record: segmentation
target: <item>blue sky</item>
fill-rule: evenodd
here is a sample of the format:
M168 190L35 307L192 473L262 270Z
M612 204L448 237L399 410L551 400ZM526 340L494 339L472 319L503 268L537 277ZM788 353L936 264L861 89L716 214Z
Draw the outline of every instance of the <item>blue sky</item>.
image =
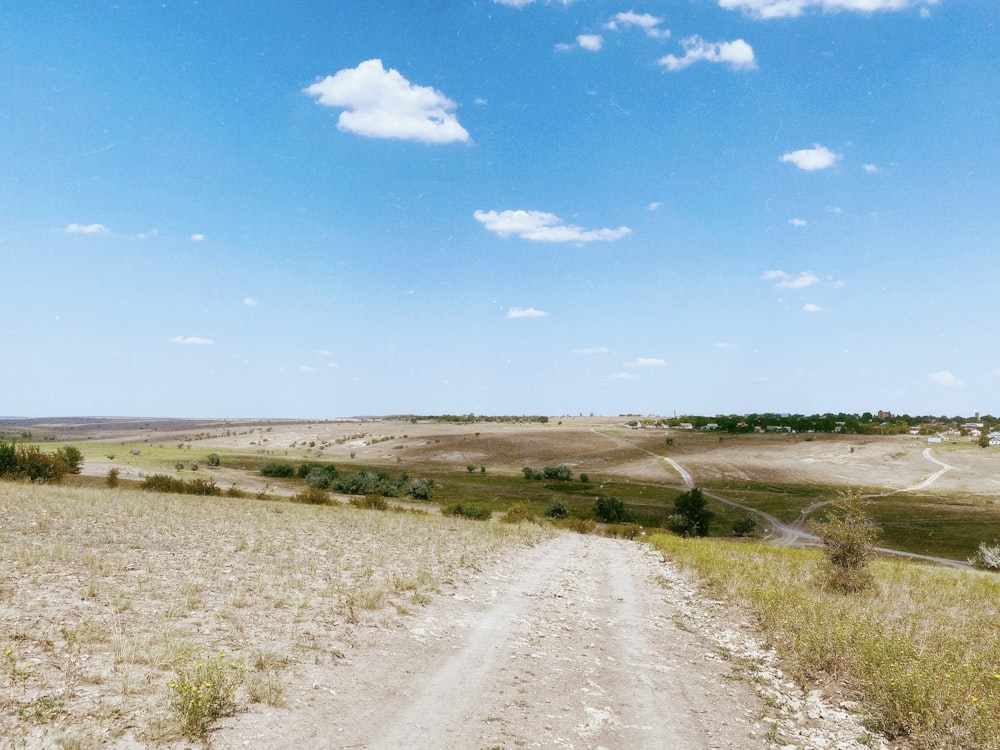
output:
M926 414L1000 413L1000 352L997 348L1000 274L1000 10L992 0L687 0L636 2L513 0L232 3L203 0L34 1L6 11L0 19L0 347L0 414L314 418L391 413L566 414L888 411Z

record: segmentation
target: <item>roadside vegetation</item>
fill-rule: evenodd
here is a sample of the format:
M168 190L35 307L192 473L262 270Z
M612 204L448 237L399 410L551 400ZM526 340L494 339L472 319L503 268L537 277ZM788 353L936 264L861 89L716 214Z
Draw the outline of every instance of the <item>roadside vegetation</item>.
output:
M846 594L829 585L828 560L821 551L781 548L760 544L727 544L721 541L654 535L648 540L668 558L690 569L716 596L747 605L769 641L783 659L783 668L806 688L843 689L843 699L857 701L872 731L905 740L919 750L1000 748L1000 629L996 609L1000 596L1000 578L993 574L897 561L873 560L867 568L871 583L861 594Z
M96 747L92 739L178 749L206 739L218 718L254 703L280 706L300 664L335 664L357 641L376 642L379 632L458 583L475 575L496 556L549 537L554 531L531 523L485 523L428 513L386 512L382 496L358 497L358 507L143 491L138 489L0 482L0 739L1 746Z

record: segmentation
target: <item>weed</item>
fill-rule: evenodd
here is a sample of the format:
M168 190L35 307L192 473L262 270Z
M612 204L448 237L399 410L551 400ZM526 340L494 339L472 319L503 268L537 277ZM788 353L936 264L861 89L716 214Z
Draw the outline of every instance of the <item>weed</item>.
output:
M526 505L522 503L516 503L510 506L504 515L501 520L506 523L535 522L535 515L530 511Z
M223 653L218 653L194 664L178 669L168 684L172 692L171 704L180 722L183 733L191 739L204 739L215 720L234 713L236 706L235 700L236 692L245 681L245 669L242 664Z

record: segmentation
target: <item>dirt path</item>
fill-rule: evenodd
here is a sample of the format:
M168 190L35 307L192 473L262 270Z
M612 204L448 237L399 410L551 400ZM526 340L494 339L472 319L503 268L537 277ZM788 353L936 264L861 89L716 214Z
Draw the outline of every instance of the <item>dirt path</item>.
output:
M263 708L229 719L213 738L213 748L368 748L373 749L582 748L656 748L687 749L771 747L785 722L785 737L817 732L849 749L861 730L852 722L848 730L821 728L801 712L804 696L764 699L746 675L748 647L759 662L765 657L751 636L727 626L719 603L699 602L692 588L648 546L620 540L565 534L479 576L477 580L439 599L395 629L373 632L371 641L351 649L337 665L303 667L284 709ZM750 669L760 684L784 684L772 668ZM828 710L826 715L845 721L846 713ZM774 703L792 707L775 715ZM790 743L800 748L828 745Z

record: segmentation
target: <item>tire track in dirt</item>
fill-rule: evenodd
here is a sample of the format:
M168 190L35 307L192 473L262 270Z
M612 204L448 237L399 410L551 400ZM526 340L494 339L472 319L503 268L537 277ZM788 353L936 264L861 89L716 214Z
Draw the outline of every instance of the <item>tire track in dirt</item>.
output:
M663 577L663 558L649 547L631 542L565 533L505 563L454 597L440 599L402 628L387 631L372 648L359 647L338 665L307 667L301 677L313 687L291 695L287 709L265 709L228 720L212 741L215 748L336 748L465 750L479 748L667 748L685 750L766 747L761 737L751 736L755 722L766 711L750 684L732 678L732 666L719 656L717 646L690 628L677 595Z

